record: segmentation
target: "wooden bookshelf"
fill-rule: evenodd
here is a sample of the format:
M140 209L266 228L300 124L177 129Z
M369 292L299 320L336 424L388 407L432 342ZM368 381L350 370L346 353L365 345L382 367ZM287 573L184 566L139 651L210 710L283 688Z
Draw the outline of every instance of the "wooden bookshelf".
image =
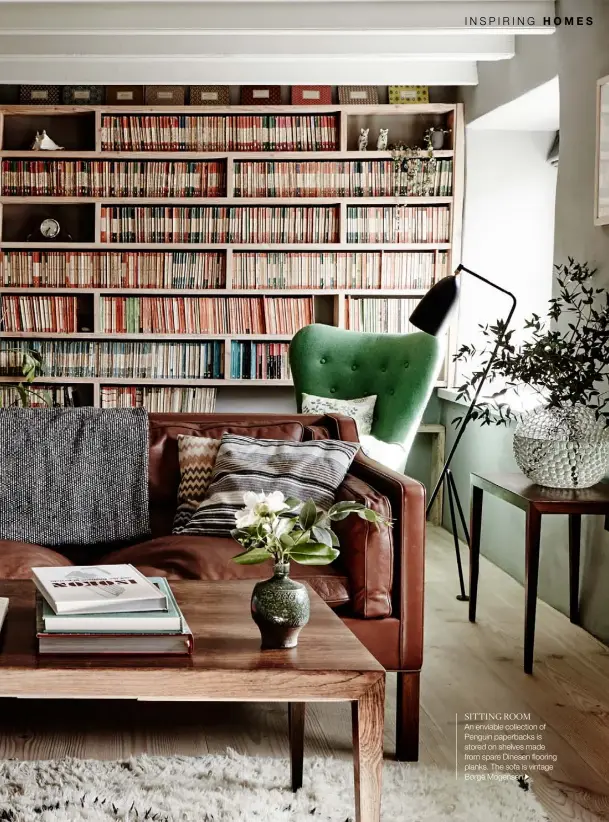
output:
M378 317L421 298L435 279L454 269L460 260L464 171L464 124L461 104L201 107L7 106L0 109L0 289L3 325L0 334L0 367L8 346L43 345L50 374L39 378L40 384L86 387L86 402L100 405L104 386L163 386L220 389L224 386L290 386L289 376L277 363L273 377L246 378L234 371L234 358L249 345L274 346L264 356L282 357L292 333L221 333L183 326L178 333L112 331L103 325L102 308L117 297L139 314L145 310L141 298L152 298L160 312L178 298L183 311L200 298L260 300L263 312L291 309L284 297L310 303L313 320L350 328L352 311L362 309L360 324L379 306ZM175 371L165 377L53 374L56 345L91 344L94 358L110 344L135 346L139 343L175 346L189 358L194 346L219 345L221 375L190 377ZM392 153L374 149L379 127L389 128L389 141L421 146L417 156L422 166L428 161L422 138L430 126L451 129L445 149L433 152L438 164L435 195L393 191ZM49 330L37 297L73 298L79 331ZM289 191L292 178L310 169L305 197L296 189L284 196L250 195L252 169L257 175L255 184L271 191L279 171L285 172L280 184ZM183 196L168 193L184 163L190 166L186 185L195 190L213 172L220 194ZM58 242L28 241L31 226L45 217L55 217L71 236ZM158 150L108 147L149 127L165 130ZM87 194L101 184L123 192L131 185L158 185L160 163L166 170L161 195ZM64 151L31 151L31 144L36 131L45 129ZM210 146L211 122L211 117L238 146ZM286 242L269 242L256 219L272 221ZM302 142L318 141L316 149L294 150L297 133L294 117L300 117ZM78 193L64 194L67 170L78 169ZM359 152L356 141L361 127L370 127L370 151ZM244 134L262 140L269 150L248 149ZM82 282L83 270L94 281L98 269L113 282ZM144 282L154 264L162 281L154 286ZM191 280L209 271L216 287ZM299 226L307 241L295 241L287 232ZM321 212L335 233L331 236L320 230ZM247 228L229 231L230 238L215 242L227 225ZM205 138L195 150L191 147L193 128ZM193 227L201 224L210 232L203 243ZM30 316L19 299L27 296L34 300ZM138 283L117 282L128 270ZM311 181L320 183L320 196L311 196ZM0 376L2 383L18 382L18 375ZM128 118L123 132L112 117ZM406 189L416 183L404 176L399 184ZM365 188L385 191L377 196L367 195ZM342 183L355 189L348 194L339 190ZM30 331L16 328L25 318ZM306 232L298 222L311 218ZM449 357L440 385L446 382ZM278 141L293 148L280 150ZM124 229L115 233L120 218Z

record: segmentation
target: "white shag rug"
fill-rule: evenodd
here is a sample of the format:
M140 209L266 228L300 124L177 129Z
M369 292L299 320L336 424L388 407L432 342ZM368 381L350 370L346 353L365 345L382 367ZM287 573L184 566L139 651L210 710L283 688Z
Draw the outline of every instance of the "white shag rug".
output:
M66 760L24 762L7 759L0 764L0 822L177 822L350 822L354 819L352 766L348 761L316 758L305 759L304 787L295 795L289 788L289 761L281 759L246 757L229 751L226 756L176 757L137 757L126 761ZM384 763L382 818L384 822L536 822L548 819L531 791L522 790L515 782L474 783L455 779L454 773L418 765L405 765L389 761Z

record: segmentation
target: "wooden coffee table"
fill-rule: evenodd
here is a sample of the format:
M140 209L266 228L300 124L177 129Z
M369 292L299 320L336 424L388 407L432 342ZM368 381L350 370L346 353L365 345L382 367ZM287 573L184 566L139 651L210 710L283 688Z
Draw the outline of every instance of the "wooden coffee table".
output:
M195 637L195 649L192 657L65 657L38 656L35 634L34 585L28 581L1 581L0 594L11 599L0 643L0 697L79 698L103 699L108 698L139 699L149 701L272 701L288 703L292 790L302 786L305 707L308 701L349 701L352 705L356 822L380 822L384 716L385 671L328 606L310 588L311 620L301 634L297 649L261 652L259 632L250 615L251 581L211 582L189 581L171 582L172 588Z

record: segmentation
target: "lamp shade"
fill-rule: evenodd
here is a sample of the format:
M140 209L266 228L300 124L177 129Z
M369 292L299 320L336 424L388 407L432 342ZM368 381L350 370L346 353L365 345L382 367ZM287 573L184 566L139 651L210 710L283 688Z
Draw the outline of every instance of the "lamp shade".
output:
M459 293L459 278L454 275L450 275L438 281L425 295L420 301L410 316L410 322L418 329L432 336L440 336L445 332L448 326L452 312L458 301Z

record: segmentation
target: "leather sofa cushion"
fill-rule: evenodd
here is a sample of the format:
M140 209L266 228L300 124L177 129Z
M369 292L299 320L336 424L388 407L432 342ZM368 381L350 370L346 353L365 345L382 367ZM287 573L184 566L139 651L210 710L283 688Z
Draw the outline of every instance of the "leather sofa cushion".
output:
M340 542L341 564L348 574L352 596L352 612L358 616L365 618L378 618L390 616L392 611L393 551L392 529L390 525L376 525L355 515L351 515L345 519L335 522L334 527ZM336 501L352 500L366 505L386 518L391 520L391 507L388 499L362 480L348 473L336 494Z
M246 566L232 562L232 557L239 553L240 547L230 538L182 535L169 535L114 551L99 560L100 564L131 563L147 576L162 576L172 579L226 580L247 579L255 580L267 578L272 574L271 563ZM333 566L300 566L293 562L290 575L295 579L304 580L330 605L336 607L350 603L349 581L341 570Z
M32 578L31 567L63 567L72 565L69 559L53 550L39 545L14 541L0 540L0 579L28 579Z
M275 423L258 421L238 423L233 422L225 423L210 415L206 418L203 414L199 419L193 414L190 421L186 415L181 415L180 421L172 420L170 415L155 415L150 419L149 484L152 535L155 536L170 533L176 506L177 495L180 479L177 435L202 436L220 440L224 432L257 438L300 441L304 439L305 428L303 422L280 419ZM156 506L171 508L171 514L155 515Z

